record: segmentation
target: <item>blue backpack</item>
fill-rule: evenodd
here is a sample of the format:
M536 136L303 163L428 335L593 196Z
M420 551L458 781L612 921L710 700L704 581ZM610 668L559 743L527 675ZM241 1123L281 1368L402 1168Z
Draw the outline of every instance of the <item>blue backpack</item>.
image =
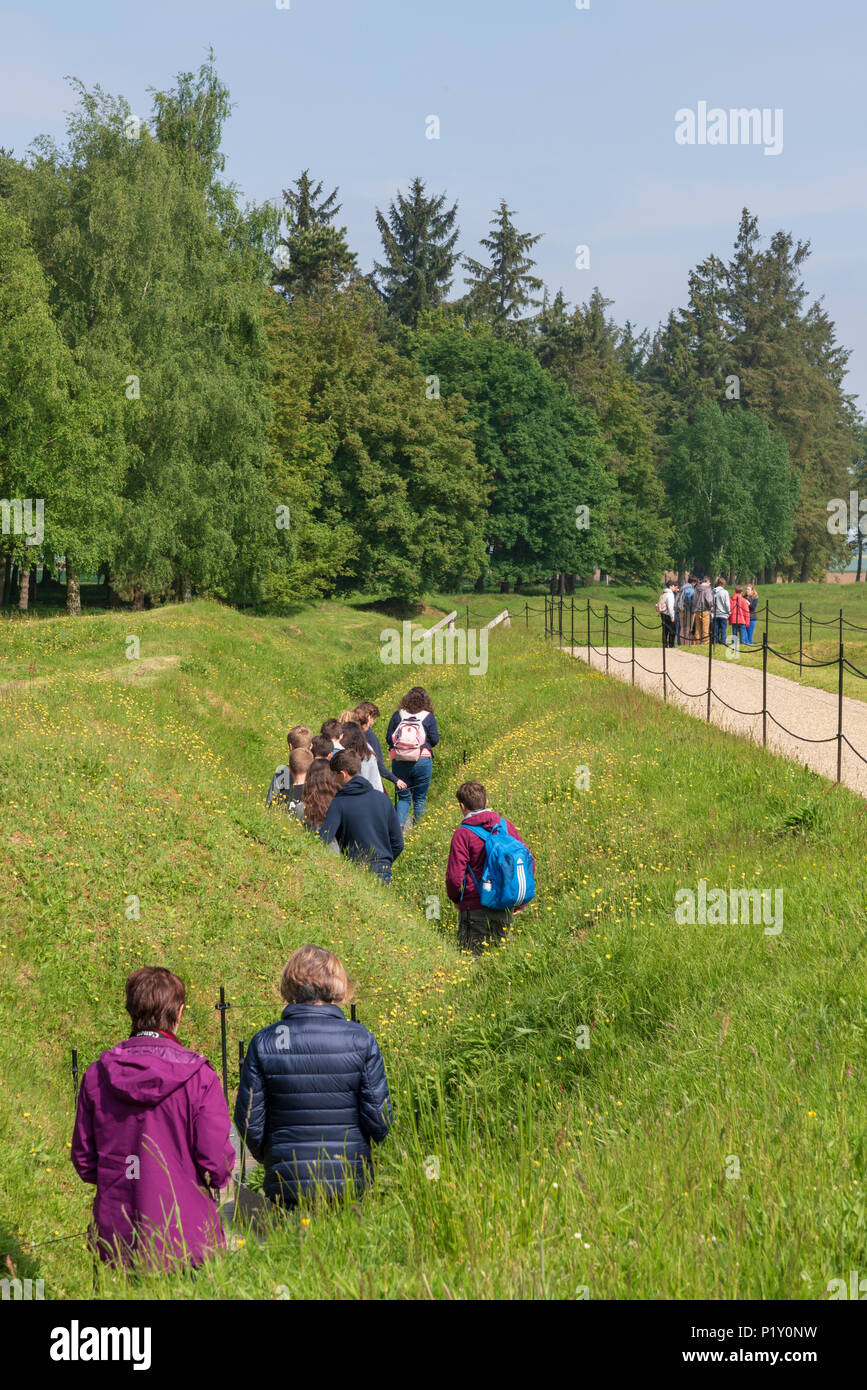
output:
M532 857L528 848L518 839L506 832L502 818L493 831L467 825L463 827L483 840L487 847L480 884L468 866L467 871L479 893L482 906L493 909L513 909L531 901L535 893L535 886Z

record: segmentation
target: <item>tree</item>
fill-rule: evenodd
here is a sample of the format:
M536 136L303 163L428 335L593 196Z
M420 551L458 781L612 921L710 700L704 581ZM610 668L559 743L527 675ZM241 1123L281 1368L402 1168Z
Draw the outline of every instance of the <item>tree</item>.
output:
M590 573L608 558L605 528L611 486L604 465L604 443L592 411L579 406L565 386L544 370L528 350L495 335L490 325L478 323L469 331L445 313L426 317L417 334L417 357L425 374L435 375L445 396L461 399L474 426L475 453L493 489L484 530L491 579L507 586L524 579L559 574Z
M541 234L520 233L512 221L513 213L503 199L490 221L494 232L480 241L489 254L488 264L468 257L464 258L471 314L488 320L496 330L501 330L518 320L526 307L539 307L540 301L533 296L543 288L543 282L531 273L535 262L527 253L541 238Z
M280 239L275 260L278 268L271 281L290 298L299 295L310 296L316 293L331 293L343 286L348 278L356 272L356 256L348 249L345 227L335 228L332 224L342 205L335 203L338 191L336 187L327 197L322 197L323 187L321 182L314 185L306 169L295 182L294 187L284 191L286 234Z
M451 286L454 268L458 259L455 247L460 233L456 225L458 205L447 208L445 192L437 197L426 195L424 182L418 177L413 180L407 197L398 192L396 201L391 202L387 219L378 209L375 215L385 254L385 264L375 263L375 273L380 279L379 289L390 313L402 323L414 326L422 312L442 304Z
M653 459L653 419L640 386L630 376L618 351L623 334L605 312L611 303L595 288L588 303L569 312L561 292L542 310L534 324L534 350L544 367L568 386L580 404L593 409L606 441L607 467L613 483L607 525L611 570L627 579L657 580L668 559L671 526L666 516L665 490Z
M431 394L417 364L378 340L374 331L376 306L367 287L358 285L342 294L276 305L267 315L271 342L273 419L272 438L281 493L291 499L295 552L285 579L274 583L273 592L286 600L303 591L327 594L363 590L415 603L427 590L452 586L464 575L474 579L483 562L483 524L486 498L485 476L475 457L470 427L459 402L448 402Z
M665 480L685 558L708 573L732 570L749 579L788 551L793 533L793 520L798 498L798 480L790 466L785 444L753 411L723 411L715 401L697 405L692 420L678 420L672 429L665 469Z

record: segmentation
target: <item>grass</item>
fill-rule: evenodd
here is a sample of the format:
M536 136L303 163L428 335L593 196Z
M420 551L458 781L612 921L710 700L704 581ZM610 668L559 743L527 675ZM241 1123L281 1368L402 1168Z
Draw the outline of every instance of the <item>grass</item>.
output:
M377 663L382 616L364 605L312 604L288 618L249 618L210 602L187 607L8 624L0 633L0 684L25 670L25 684L6 690L0 776L6 809L0 861L3 907L0 1060L0 1251L11 1250L18 1277L43 1277L48 1298L90 1297L94 1276L82 1239L91 1197L67 1161L73 1111L68 1049L77 1045L82 1066L123 1035L122 980L139 963L166 963L188 982L185 1040L219 1064L218 986L228 991L232 1091L237 1079L237 1042L277 1016L279 971L290 950L309 939L336 949L360 983L359 1016L382 1041L397 1124L377 1156L376 1188L360 1202L282 1222L261 1241L241 1230L235 1247L200 1273L115 1281L98 1270L96 1292L102 1298L580 1298L821 1298L828 1281L864 1264L867 1242L864 1070L867 827L861 799L566 658L518 626L492 634L487 675L452 666L409 672ZM372 695L385 711L420 676L432 694L443 734L427 815L397 865L391 892L356 867L331 858L298 827L261 804L290 723L323 719L378 675ZM459 954L442 882L458 782L471 773L487 785L492 806L506 809L538 856L538 899L519 919L507 949L476 962ZM711 884L784 890L784 930L774 938L757 926L677 926L674 893L703 877ZM138 635L145 668L125 657L128 636ZM576 789L578 767L590 768L589 790ZM439 1179L424 1175L430 1157L439 1160Z

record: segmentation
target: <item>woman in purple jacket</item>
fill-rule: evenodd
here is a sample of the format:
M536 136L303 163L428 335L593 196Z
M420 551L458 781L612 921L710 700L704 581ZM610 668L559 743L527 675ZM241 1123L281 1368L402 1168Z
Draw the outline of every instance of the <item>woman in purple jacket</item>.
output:
M183 1047L175 1035L186 1001L183 981L163 967L145 967L134 972L126 982L126 1008L132 1020L132 1036L102 1054L86 1072L79 1099L70 1159L81 1179L96 1186L91 1235L101 1259L111 1265L140 1263L166 1268L178 1263L197 1265L225 1242L217 1208L216 1191L229 1182L236 1158L230 1139L230 1117L217 1075L206 1058Z

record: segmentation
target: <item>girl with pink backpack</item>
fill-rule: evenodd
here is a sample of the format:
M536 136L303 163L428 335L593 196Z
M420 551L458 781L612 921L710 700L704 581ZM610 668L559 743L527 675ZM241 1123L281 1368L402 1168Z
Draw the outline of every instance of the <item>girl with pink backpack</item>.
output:
M423 818L433 767L433 748L439 743L439 733L430 698L423 687L413 687L405 696L399 708L391 717L386 734L386 742L391 751L392 771L399 780L406 784L403 789L398 788L398 817L402 828L406 826L412 809L414 825Z

